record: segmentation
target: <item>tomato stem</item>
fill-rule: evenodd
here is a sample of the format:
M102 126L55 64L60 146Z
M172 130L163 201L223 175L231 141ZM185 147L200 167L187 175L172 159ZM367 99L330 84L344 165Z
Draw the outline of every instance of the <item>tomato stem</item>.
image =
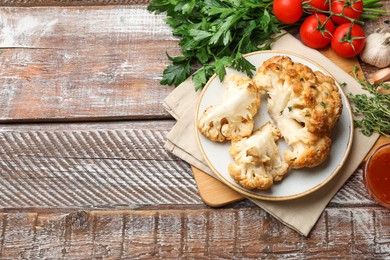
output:
M343 7L343 11L345 7L350 7L351 9L354 2L355 4L355 1L362 1L364 5L363 12L361 18L366 19L375 19L378 17L383 14L387 14L387 11L381 9L377 9L374 7L380 7L383 5L379 3L382 0L349 0L345 2L347 4ZM344 15L343 13L339 14L332 12L329 7L329 10L322 10L312 6L309 4L310 0L306 1L302 1L302 7L306 13L311 13L313 12L326 14L330 16L335 16L342 17L346 19L352 23L363 25L364 23L363 21L351 18ZM332 3L329 0L330 4ZM370 13L365 13L365 12L369 12Z
M345 42L349 43L349 44L355 53L356 51L355 47L353 43L354 40L358 40L365 39L365 37L363 36L352 36L352 28L354 25L355 24L351 23L346 34L341 38L338 41L342 43Z

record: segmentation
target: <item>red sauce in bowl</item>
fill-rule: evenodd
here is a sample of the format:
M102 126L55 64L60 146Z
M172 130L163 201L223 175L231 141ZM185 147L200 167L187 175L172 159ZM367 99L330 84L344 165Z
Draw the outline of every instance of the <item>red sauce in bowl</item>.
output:
M364 180L367 190L373 199L379 204L390 208L390 144L387 144L378 148L370 157L367 162L365 166L364 173Z

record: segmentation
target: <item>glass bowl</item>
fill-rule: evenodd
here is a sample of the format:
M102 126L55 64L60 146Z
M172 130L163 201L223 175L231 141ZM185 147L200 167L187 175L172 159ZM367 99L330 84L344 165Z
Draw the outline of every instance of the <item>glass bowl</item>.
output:
M366 163L364 167L363 178L364 183L367 190L370 196L379 204L385 207L390 208L390 143L378 147L373 154L371 154Z

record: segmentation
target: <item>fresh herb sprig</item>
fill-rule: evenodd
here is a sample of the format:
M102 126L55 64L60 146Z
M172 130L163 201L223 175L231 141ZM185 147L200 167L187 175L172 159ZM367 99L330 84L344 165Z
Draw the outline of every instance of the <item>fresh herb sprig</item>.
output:
M269 49L272 42L272 34L279 33L282 26L272 13L272 0L157 0L152 0L147 7L149 11L157 13L164 13L168 16L164 21L173 28L173 34L179 37L182 55L174 57L167 55L172 64L164 70L161 84L177 86L193 73L192 77L196 90L201 89L215 72L222 81L226 73L226 67L231 67L239 71L245 72L248 76L252 76L255 67L242 56L247 53L264 49Z
M362 0L364 5L363 12L361 18L362 19L375 19L381 16L382 15L387 13L387 11L379 8L383 6L382 1L383 0Z
M365 90L366 90L371 94L358 94L354 95L350 93L347 95L353 106L353 114L359 118L354 120L355 127L361 128L362 133L367 136L371 136L375 132L385 135L390 137L390 94L382 93L377 91L378 87L382 87L385 89L390 89L390 85L382 83L378 85L373 85L368 82L364 79L359 79L357 74L358 68L356 67L352 70L355 77Z

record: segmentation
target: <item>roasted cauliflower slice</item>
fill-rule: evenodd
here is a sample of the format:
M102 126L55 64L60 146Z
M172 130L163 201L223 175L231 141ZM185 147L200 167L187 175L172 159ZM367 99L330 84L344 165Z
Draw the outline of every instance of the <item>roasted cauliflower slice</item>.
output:
M250 137L241 139L240 141L232 142L229 151L234 160L228 167L229 175L239 184L248 189L258 189L262 190L267 189L273 185L274 181L280 181L287 172L288 170L288 165L280 156L276 142L280 136L279 130L273 126L272 122L268 122L253 133Z
M286 160L292 168L313 167L322 163L329 155L331 148L331 142L329 135L342 112L342 103L340 94L336 85L333 79L318 71L315 72L303 64L294 62L287 56L275 56L266 61L258 69L254 77L254 80L259 91L268 93L268 112L288 144L292 146L292 150L287 149L284 155Z
M197 127L202 134L213 141L222 142L226 140L236 141L251 134L254 127L254 117L260 105L260 96L255 85L251 79L237 74L231 74L226 76L223 84L226 89L224 93L222 102L214 106L211 106L206 109L197 122Z

